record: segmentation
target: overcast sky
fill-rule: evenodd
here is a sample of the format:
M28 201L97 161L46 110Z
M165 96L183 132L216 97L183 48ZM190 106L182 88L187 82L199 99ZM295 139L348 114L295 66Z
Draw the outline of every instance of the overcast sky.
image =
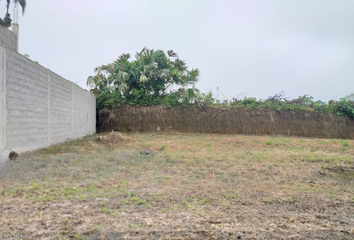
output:
M84 88L88 76L93 74L94 67L112 62L123 53L133 54L145 47L167 51L173 49L191 67L200 69L201 75L197 87L204 92L212 91L217 96L217 86L228 99L235 97L253 97L264 99L284 90L286 97L293 98L308 94L319 100L337 99L354 92L354 0L348 0L131 0L127 1L111 0L88 1L80 0L27 0L28 5L25 15L19 17L20 31L20 54L29 54L31 59L50 69L69 80L77 83ZM0 0L0 16L4 16L6 0Z

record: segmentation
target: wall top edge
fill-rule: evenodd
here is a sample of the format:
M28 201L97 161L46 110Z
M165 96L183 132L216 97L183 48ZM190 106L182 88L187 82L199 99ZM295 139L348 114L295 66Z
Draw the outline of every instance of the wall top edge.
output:
M0 25L0 31L6 31L10 34L17 35L15 33L8 28L2 25Z
M23 60L32 64L44 71L48 71L48 73L57 77L64 81L65 81L77 88L88 93L94 97L94 95L90 94L89 91L83 88L71 81L66 79L58 74L58 73L53 72L51 69L45 67L39 63L33 60L28 58L23 55L4 46L0 45L0 49L1 48L6 51L6 54L12 54L16 56L21 58L21 60Z

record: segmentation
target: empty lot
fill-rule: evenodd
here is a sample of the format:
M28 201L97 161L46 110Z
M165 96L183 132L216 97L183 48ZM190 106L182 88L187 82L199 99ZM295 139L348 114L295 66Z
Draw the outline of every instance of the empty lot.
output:
M158 133L114 133L94 135L59 145L21 155L0 168L0 239L7 239L354 239L354 141L334 139L313 139L282 136L253 136L208 134Z

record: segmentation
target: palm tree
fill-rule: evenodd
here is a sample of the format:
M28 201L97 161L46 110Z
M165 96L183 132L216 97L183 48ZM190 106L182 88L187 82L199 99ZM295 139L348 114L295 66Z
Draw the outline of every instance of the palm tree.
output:
M129 61L130 54L123 54L114 62L110 64L100 66L95 69L95 76L90 76L87 80L87 84L90 88L91 93L98 95L100 91L108 87L113 89L127 100L130 100L138 98L161 99L168 95L171 92L177 90L179 97L187 101L192 101L198 92L195 86L199 78L199 70L195 69L189 70L186 62L178 57L178 54L171 50L166 53L161 50L156 50L144 48L135 54L135 60Z
M89 76L87 80L86 85L90 87L90 92L95 95L97 95L99 90L109 86L111 85L110 77L114 72L114 65L112 64L106 64L108 65L103 65L94 69L94 72L97 74L93 76Z
M7 5L6 6L7 10L3 21L0 17L0 25L4 25L6 27L10 27L12 22L12 19L10 17L9 10L10 4L10 0L5 0L7 1ZM14 0L15 5L20 4L20 5L22 9L22 14L24 14L27 6L26 0Z

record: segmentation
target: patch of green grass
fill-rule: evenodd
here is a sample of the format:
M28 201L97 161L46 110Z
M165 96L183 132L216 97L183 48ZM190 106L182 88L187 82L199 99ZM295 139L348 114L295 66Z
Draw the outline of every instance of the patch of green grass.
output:
M67 187L63 187L60 191L63 196L68 197L72 197L78 193L81 192L81 189L77 188Z
M110 213L110 210L106 208L101 208L101 212L106 214Z
M349 147L350 145L348 141L347 140L343 140L345 141L342 141L342 145L345 147Z
M125 179L121 179L120 182L121 186L124 186L122 187L126 186L127 182Z
M101 224L93 224L93 231L97 233L98 232L100 232L101 228Z
M292 147L291 150L300 151L304 149L301 147Z
M130 200L132 200L134 204L140 205L145 203L146 202L141 199L137 197L134 197Z
M163 144L162 146L161 144L160 150L162 151L167 149L167 145Z
M75 235L74 238L74 239L81 240L85 240L86 239L84 235L77 234L79 235Z
M57 199L56 198L55 196L40 195L42 196L38 196L36 199L36 201L43 202L51 202Z
M338 195L336 191L332 190L329 190L327 193L328 196L332 198L337 196Z
M262 201L266 203L271 203L273 200L271 198L267 197L265 198L263 198Z
M77 198L80 199L78 200L82 202L87 200L87 197L83 195L81 195Z
M309 183L302 182L304 183L298 183L296 186L296 190L300 192L318 192L318 188L316 186L308 184Z
M354 160L352 156L347 156L336 155L332 156L329 160L331 160L332 163L340 165L342 163L352 163Z
M344 152L345 151L348 149L345 147L340 147L340 151Z
M235 191L235 192L231 194L226 194L228 193L223 194L223 197L227 199L232 199L230 198L234 199L238 197L239 192L237 191Z
M268 145L272 145L272 142L270 141L266 141L265 144Z
M86 190L86 192L94 192L98 190L94 187L87 187Z

